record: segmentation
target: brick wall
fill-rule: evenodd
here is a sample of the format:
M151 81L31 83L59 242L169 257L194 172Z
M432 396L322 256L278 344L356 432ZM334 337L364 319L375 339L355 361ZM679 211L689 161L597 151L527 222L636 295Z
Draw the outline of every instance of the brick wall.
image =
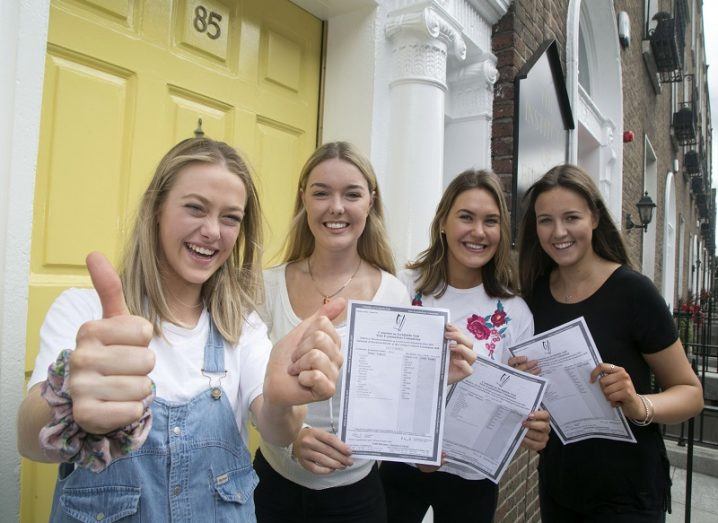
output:
M654 215L656 226L656 247L654 273L654 281L660 288L662 277L663 236L665 223L665 193L667 173L673 169L672 164L677 152L672 143L670 133L670 125L672 114L670 84L661 84L661 93L657 94L649 79L649 74L643 59L641 41L644 37L644 23L643 3L630 0L616 0L615 11L626 11L632 23L633 34L631 44L628 48L621 51L621 60L623 80L623 95L624 129L634 131L635 141L623 145L623 217L628 212L636 222L637 212L635 205L643 194L644 186L644 174L645 136L650 142L657 156L658 186L657 194L652 196L657 206ZM641 268L643 243L645 236L639 229L624 233L629 254L637 269ZM685 183L681 174L676 175L676 190L679 203L685 188Z
M658 186L654 199L657 206L654 216L656 223L655 283L661 288L666 177L676 157L682 164L683 151L675 147L671 137L670 123L672 117L671 84L662 84L660 94L654 92L642 54L645 23L642 0L614 0L615 12L626 11L631 21L632 37L630 47L621 51L624 129L633 131L636 139L623 147L623 201L621 223L628 212L637 221L636 203L644 192L644 136L648 137L657 156ZM493 28L492 49L497 58L499 77L495 85L492 132L492 168L500 177L510 201L514 163L513 151L514 81L516 74L545 40L553 38L557 41L565 73L565 32L569 0L515 0L507 13ZM537 476L538 454L522 450L512 462L500 485L496 522L540 521ZM687 288L691 273L688 255L691 234L696 232L696 214L687 178L682 175L682 167L674 174L677 207L676 239L679 233L681 215L686 223L682 244L676 245L676 268L680 251L684 251L683 289ZM637 270L641 269L643 233L636 229L624 234L630 256ZM690 62L690 26L686 30L687 58ZM660 9L670 10L671 0L661 0ZM678 99L683 100L682 85L678 89ZM676 300L680 297L676 281Z
M676 268L678 267L680 250L685 252L682 288L684 296L692 273L688 257L691 234L697 234L695 207L690 189L689 177L683 174L683 157L684 149L671 139L671 123L673 109L670 83L661 84L660 93L656 93L649 80L648 72L641 54L641 39L646 38L643 3L632 0L615 0L615 12L626 11L631 19L633 33L631 46L621 52L623 81L624 129L634 131L637 140L624 146L623 197L623 214L637 215L635 204L642 195L644 180L644 136L648 137L657 156L658 172L658 191L654 199L657 206L654 216L657 231L654 273L654 281L660 290L662 282L662 262L664 247L665 210L666 206L665 194L668 171L673 171L674 160L678 160L679 169L673 174L676 197L676 237L678 241L681 217L686 222L685 234L680 245L676 246ZM640 271L642 259L642 244L645 235L635 230L624 234L632 260ZM685 33L686 41L686 54L684 60L684 75L693 73L695 65L691 57L691 23L688 19ZM690 83L677 83L676 88L676 99L683 101L683 90L687 85L690 90ZM672 1L660 0L659 10L672 12ZM675 300L680 299L678 276L675 278Z
M499 486L499 498L494 522L537 522L541 520L539 510L538 487L538 454L524 449L519 450L509 466Z
M514 80L517 73L546 39L557 39L562 63L565 70L565 27L569 0L518 0L513 2L508 12L493 28L492 49L497 58L499 77L495 85L493 108L492 141L492 168L500 176L511 206L511 194L513 171L513 150ZM538 453L521 449L511 463L500 484L498 505L495 522L540 522L538 495L538 477L537 473Z
M499 77L495 85L493 108L492 147L492 168L501 178L507 193L510 207L513 167L514 80L518 72L544 41L548 39L557 39L562 65L565 70L565 29L568 0L518 0L513 2L508 12L494 27L492 42L492 51L496 55Z
M674 174L677 208L676 238L678 238L681 216L686 224L682 244L676 246L676 266L680 250L686 251L682 287L686 290L691 273L688 255L691 234L697 234L693 197L690 192L689 181L682 173L683 149L675 146L671 138L670 124L672 116L671 84L661 84L661 93L655 92L642 56L642 42L645 26L643 1L629 0L614 0L615 12L626 11L631 21L632 33L631 46L621 51L623 94L624 129L633 131L636 139L623 147L623 169L622 214L616 217L622 229L627 212L637 221L636 203L644 192L644 137L648 137L657 157L657 195L652 195L657 206L654 215L656 234L654 281L660 289L662 278L662 262L664 246L665 206L665 188L667 173L673 170L673 159L679 160L680 169ZM513 152L514 80L516 75L542 42L552 38L557 40L563 68L565 73L565 29L569 0L515 0L508 12L493 28L492 49L497 58L499 77L495 85L492 132L492 167L502 180L510 205L514 163ZM637 269L641 270L644 235L640 230L624 231L624 236L631 260ZM686 29L686 73L692 72L693 66L690 50L690 21ZM671 11L672 0L660 0L659 9ZM683 84L677 84L677 99L683 100ZM676 280L676 300L680 297L678 293L679 284Z

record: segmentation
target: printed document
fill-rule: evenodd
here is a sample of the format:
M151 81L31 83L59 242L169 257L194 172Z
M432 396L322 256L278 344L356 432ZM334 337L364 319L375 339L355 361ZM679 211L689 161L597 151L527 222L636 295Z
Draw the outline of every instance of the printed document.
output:
M479 355L473 366L473 374L456 384L448 393L444 438L444 450L447 455L447 464L442 470L449 472L456 468L468 468L481 473L494 483L498 483L528 430L521 425L530 413L539 408L546 389L546 379L529 374Z
M352 448L353 457L436 465L440 465L449 358L447 342L444 337L445 326L449 320L448 310L423 307L396 307L351 300L348 306L348 339L345 356L341 397L339 438Z
M565 324L545 332L509 349L513 356L527 356L529 360L538 360L542 378L546 378L548 385L543 404L550 414L552 428L564 445L591 438L602 438L621 441L636 442L621 408L613 408L605 398L598 382L590 383L590 374L596 366L602 362L584 318L580 317Z

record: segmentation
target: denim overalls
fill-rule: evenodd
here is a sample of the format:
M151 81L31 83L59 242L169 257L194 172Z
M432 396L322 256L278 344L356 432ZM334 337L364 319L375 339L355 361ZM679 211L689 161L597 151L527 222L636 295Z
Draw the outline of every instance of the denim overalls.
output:
M235 420L235 415L219 381L225 375L223 339L210 320L210 331L204 350L204 373L209 378L210 386L186 403L175 403L158 398L152 403L153 423L149 436L141 448L113 462L100 474L66 464L61 464L52 507L51 522L169 522L256 522L252 492L259 481L250 462L250 455L242 439Z

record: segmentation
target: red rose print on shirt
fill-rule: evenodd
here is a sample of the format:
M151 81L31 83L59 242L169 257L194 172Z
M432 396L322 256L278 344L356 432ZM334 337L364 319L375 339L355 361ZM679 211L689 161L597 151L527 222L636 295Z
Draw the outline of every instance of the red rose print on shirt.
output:
M506 312L503 310L497 310L491 317L490 319L494 326L498 327L504 324L506 319Z
M479 340L484 340L489 338L491 331L486 325L485 319L475 314L467 319L467 329Z
M486 352L490 358L494 359L494 353L496 349L496 344L500 342L505 336L507 325L511 320L507 315L500 300L498 300L494 313L484 316L473 314L467 318L467 330L474 335L476 339L481 341L486 340L483 345Z

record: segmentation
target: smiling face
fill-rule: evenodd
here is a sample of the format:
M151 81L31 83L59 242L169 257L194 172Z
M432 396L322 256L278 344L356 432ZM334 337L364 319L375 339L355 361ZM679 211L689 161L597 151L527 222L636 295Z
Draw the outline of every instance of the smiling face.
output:
M159 218L160 268L164 284L174 296L186 296L188 290L195 292L198 300L202 286L225 262L231 254L239 234L247 198L245 185L238 176L228 171L223 164L197 163L187 165L180 171L161 208Z
M482 282L481 268L489 262L495 254L501 237L500 216L500 209L491 193L482 188L473 188L460 193L454 201L442 225L448 249L448 266L449 284L455 287L475 286Z
M307 222L315 240L315 249L319 248L334 251L357 248L357 243L365 228L367 217L372 205L372 196L365 178L359 169L351 163L338 159L331 159L319 163L309 174L305 188L302 192L302 199L306 212Z
M557 187L540 194L536 199L535 206L537 235L542 248L554 261L560 267L567 267L575 265L593 254L592 240L593 230L597 227L598 221L585 199L573 190Z

